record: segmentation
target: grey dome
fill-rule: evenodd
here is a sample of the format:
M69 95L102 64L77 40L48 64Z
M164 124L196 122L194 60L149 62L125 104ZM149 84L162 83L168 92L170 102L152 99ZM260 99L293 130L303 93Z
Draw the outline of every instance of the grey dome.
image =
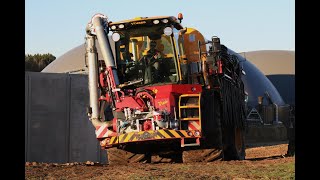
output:
M253 64L249 61L244 61L242 64L246 74L242 79L244 83L245 89L249 95L249 99L248 104L252 106L256 106L258 103L258 96L265 96L265 92L267 92L270 96L271 100L278 105L285 105L285 103L277 90L270 80Z
M277 90L267 77L252 63L233 51L229 49L229 53L236 55L241 63L240 63L245 71L246 75L242 76L242 80L243 80L245 88L245 90L248 94L249 98L248 99L248 106L252 107L256 107L258 104L258 96L267 96L265 95L266 91L268 93L270 97L272 102L276 104L281 106L286 104ZM267 104L266 100L263 104Z
M86 48L84 44L81 45L76 47L72 49L58 58L43 69L42 72L51 73L66 73L66 72L82 70L87 71L87 69L85 65L85 48Z
M262 51L255 51L240 53L240 55L244 57L257 67L269 79L276 88L285 102L288 104L295 105L295 51L275 50L264 50Z
M294 75L295 73L295 52L293 51L277 50L262 50L260 51L254 51L239 53L241 56L247 59L252 63L265 75L286 74Z
M42 70L41 72L48 73L72 73L70 72L79 73L87 73L88 71L88 67L87 69L85 60L86 62L85 56L86 52L86 48L85 44L82 44L70 50L55 60ZM96 45L98 53L98 59L103 59L102 56L98 42L99 41L96 41ZM114 53L115 50L114 43L110 43L111 48ZM109 38L110 42L112 41Z

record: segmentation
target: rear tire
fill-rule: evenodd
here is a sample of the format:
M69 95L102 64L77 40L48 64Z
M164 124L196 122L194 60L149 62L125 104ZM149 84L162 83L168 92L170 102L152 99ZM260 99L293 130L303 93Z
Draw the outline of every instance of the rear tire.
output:
M223 160L244 160L245 158L245 154L244 131L239 128L230 129L232 128L228 129L225 129L223 135L224 133L223 139L224 143L224 151Z
M223 160L245 160L245 133L244 129L236 128L232 127L232 125L225 124L222 114L222 103L218 94L212 94L208 93L203 93L204 100L202 101L204 109L202 116L207 124L204 124L204 133L206 137L204 143L205 147L203 148L205 152L202 152L202 156L198 156L203 159L202 161L209 162L206 159L205 151L209 154L214 152L214 150L220 150L220 153L223 154Z
M108 164L111 165L115 165L113 164L119 165L123 165L131 163L143 163L148 162L148 159L146 155L145 154L141 154L131 153L131 152L116 148L115 146L114 148L107 149Z

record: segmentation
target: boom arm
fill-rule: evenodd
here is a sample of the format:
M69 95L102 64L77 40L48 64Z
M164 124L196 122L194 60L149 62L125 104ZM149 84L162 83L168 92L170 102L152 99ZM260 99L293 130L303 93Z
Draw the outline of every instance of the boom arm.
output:
M116 87L119 83L118 77L110 44L109 40L107 36L108 30L108 21L107 17L101 14L97 14L92 17L86 28L86 38L87 44L86 50L88 55L89 75L89 85L90 103L91 111L90 118L93 124L96 129L96 133L104 130L113 125L111 123L103 122L102 117L100 117L100 110L98 96L98 71L97 54L97 50L95 44L95 38L97 38L99 43L101 52L107 68L105 72L107 76L108 83L108 92L111 97L112 101L119 99L117 92L115 91ZM110 135L116 133L109 129L108 129L106 134ZM100 134L96 134L98 138L99 135ZM112 104L115 106L115 103Z

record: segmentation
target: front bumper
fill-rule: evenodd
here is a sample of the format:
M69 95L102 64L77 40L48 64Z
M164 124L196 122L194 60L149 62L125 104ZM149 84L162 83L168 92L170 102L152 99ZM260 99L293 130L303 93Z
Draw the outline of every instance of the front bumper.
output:
M100 145L107 148L110 147L116 146L120 144L136 142L150 141L155 140L164 140L177 139L181 139L182 145L183 143L185 138L194 138L198 140L201 138L201 132L197 130L176 130L163 129L159 130L153 130L136 132L132 132L118 135L119 136L108 137L100 141Z

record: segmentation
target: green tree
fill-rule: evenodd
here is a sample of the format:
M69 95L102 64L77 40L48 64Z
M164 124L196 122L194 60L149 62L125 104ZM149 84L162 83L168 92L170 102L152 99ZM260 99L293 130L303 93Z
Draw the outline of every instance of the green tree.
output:
M29 54L25 54L25 71L29 71L38 72L42 71L43 69L53 61L57 58L56 57L49 53L45 54L35 54L33 55Z

